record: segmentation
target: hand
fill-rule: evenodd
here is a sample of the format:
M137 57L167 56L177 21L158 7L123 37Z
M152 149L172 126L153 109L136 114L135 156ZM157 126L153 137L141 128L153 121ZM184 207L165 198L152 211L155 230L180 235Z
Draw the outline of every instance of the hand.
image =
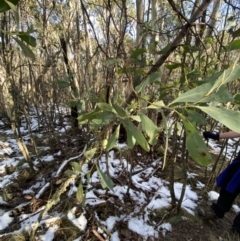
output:
M208 139L209 138L215 140L219 140L219 133L214 133L206 131L207 132L203 132L203 136L207 141Z

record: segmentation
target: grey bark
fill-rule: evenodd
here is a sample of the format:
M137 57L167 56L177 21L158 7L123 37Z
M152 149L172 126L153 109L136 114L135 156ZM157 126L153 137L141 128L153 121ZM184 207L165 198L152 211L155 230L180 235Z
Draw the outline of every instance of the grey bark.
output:
M142 29L141 25L143 24L143 0L136 0L136 6L137 16L137 20L136 37L136 46L138 47L141 43Z

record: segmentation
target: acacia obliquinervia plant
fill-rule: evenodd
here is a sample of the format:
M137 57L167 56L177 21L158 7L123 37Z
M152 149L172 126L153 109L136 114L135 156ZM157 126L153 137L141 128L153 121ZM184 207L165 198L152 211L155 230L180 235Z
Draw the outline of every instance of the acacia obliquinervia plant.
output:
M34 31L30 28L26 31L20 30L19 25L19 16L18 12L17 7L19 0L11 0L7 1L0 1L0 15L2 24L0 28L1 36L1 50L2 54L1 63L2 67L1 69L2 75L1 86L1 104L2 110L15 135L18 145L24 157L28 162L30 167L33 169L28 150L23 140L20 129L21 110L24 109L23 105L24 105L19 86L17 83L16 76L13 70L13 62L19 58L14 51L16 50L16 44L20 47L24 54L24 55L33 60L35 59L35 55L29 46L36 47L36 39L30 34ZM10 17L13 15L15 17Z
M139 84L134 87L134 91L135 101L131 95L127 101L128 105L119 105L118 99L110 103L102 102L97 104L96 109L80 116L79 120L81 124L88 123L90 130L103 129L111 129L113 125L117 124L117 128L110 138L102 137L86 155L91 154L91 156L100 149L101 153L106 152L106 155L115 145L118 139L121 125L125 128L127 135L127 142L128 148L132 148L137 144L141 146L145 151L149 151L151 146L156 145L159 134L163 129L166 137L163 164L163 169L167 161L168 147L172 129L174 129L177 124L179 129L183 131L184 140L182 160L186 162L189 156L200 165L207 167L212 164L211 156L199 132L198 125L206 125L206 118L211 117L217 121L219 121L227 127L236 131L240 130L236 123L239 118L239 112L224 108L227 102L234 101L234 96L229 92L228 87L229 83L233 83L240 75L240 68L236 63L221 71L211 69L208 71L204 68L202 79L199 81L201 74L195 75L197 73L186 73L184 64L180 62L168 65L167 67L170 71L182 67L182 73L181 80L179 81L182 92L178 95L173 95L165 101L161 89L161 95L153 98L145 95L145 90L161 80L162 74L157 71L160 66L166 61L169 56L177 47L187 33L191 26L188 21L182 28L179 34L162 52L160 57L148 72L146 78ZM194 63L188 66L196 68L195 64L201 64L202 56L198 47L191 46L191 41L183 45L185 59L185 63L195 57ZM144 106L149 110L153 109L160 113L162 120L160 128L149 117L146 113ZM190 20L192 23L202 15L211 1L206 1L195 11L193 11ZM101 173L98 168L99 173L103 187L112 188L113 184L109 176L105 173ZM225 47L223 54L230 53L229 51L239 49L239 41L235 40ZM134 63L139 61L138 57L146 52L144 49L136 49L131 55L131 59L135 59ZM174 115L176 120L173 125L168 126L169 121ZM126 67L119 69L119 73L129 73ZM114 66L118 61L118 59L112 59L108 62ZM197 80L193 82L188 82L188 77ZM216 59L210 66L216 66ZM178 201L178 209L180 208L181 200ZM174 9L176 7L172 1L171 2ZM139 129L135 126L137 121ZM139 100L142 105L137 105ZM184 189L181 196L184 197ZM147 105L143 105L144 101Z
M182 160L187 162L188 154L199 164L205 166L211 165L211 158L206 147L198 133L197 126L202 125L205 121L200 113L211 116L217 120L221 116L222 123L233 130L238 112L233 112L213 105L216 101L224 106L227 101L231 101L236 98L230 94L226 86L235 81L239 75L239 65L230 65L231 61L226 61L234 56L234 51L226 51L239 49L239 30L234 28L232 34L224 30L220 34L217 30L221 28L213 22L208 26L208 15L214 19L215 13L208 9L209 4L214 1L203 1L200 7L197 2L188 1L187 8L183 6L181 1L162 1L167 8L161 10L160 18L156 18L156 12L152 14L152 20L150 24L150 6L157 6L156 0L151 2L148 9L140 9L146 6L138 0L141 15L138 19L138 40L134 41L131 32L134 27L135 10L128 1L96 1L49 1L21 1L31 8L32 16L28 19L35 19L34 24L39 27L39 41L41 41L37 57L27 45L34 47L37 41L29 33L16 33L17 38L24 53L31 59L37 58L42 59L36 65L29 61L25 60L18 65L29 67L29 72L23 76L30 83L34 82L35 86L30 90L29 102L34 102L39 108L38 101L42 103L41 107L47 107L50 99L52 111L60 93L66 93L72 82L76 83L77 89L71 96L67 95L69 107L78 105L80 112L85 110L81 104L85 104L88 113L80 116L79 120L81 125L87 123L88 130L99 137L88 149L85 153L86 161L99 157L102 153L106 153L114 147L118 139L121 125L126 129L128 149L132 149L137 144L147 151L158 142L158 136L161 132L165 133L165 145L163 163L163 167L166 166L171 130L176 130L176 124L183 133L184 140ZM68 42L73 58L69 64L70 72L65 74L62 62L63 54L59 50L60 46L59 39L62 34ZM112 188L113 183L107 173L103 173L97 166L103 187ZM81 167L80 163L72 162L73 169L76 171L71 178L79 178ZM83 184L79 184L77 198L80 203L84 204ZM162 119L160 126L149 115L150 110L156 112ZM128 96L121 96L123 79L127 84ZM51 126L53 118L43 120L47 127ZM1 1L0 6L8 6L5 1ZM98 24L94 25L92 16L97 16L95 20ZM111 136L112 125L117 126ZM14 6L20 1L11 0ZM168 122L174 118L173 124L169 126ZM54 205L56 199L47 206ZM55 87L57 83L61 91ZM215 9L219 9L215 2ZM222 64L222 55L225 61ZM229 45L224 44L231 41Z

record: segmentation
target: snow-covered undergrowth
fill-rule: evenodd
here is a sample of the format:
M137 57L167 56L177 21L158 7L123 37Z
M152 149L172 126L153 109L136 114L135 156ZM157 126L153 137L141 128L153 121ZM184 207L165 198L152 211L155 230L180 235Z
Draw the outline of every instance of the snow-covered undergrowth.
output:
M31 235L34 225L39 221L38 228L35 233L35 240L48 241L61 239L64 235L74 241L87 240L87 235L94 235L97 239L117 241L124 237L138 234L138 240L146 240L150 237L154 240L158 240L167 233L172 231L172 225L164 220L164 213L158 216L155 214L161 210L167 210L171 205L171 198L168 181L161 178L161 158L152 158L143 156L139 153L129 161L124 157L116 157L114 151L109 152L107 169L106 156L101 156L98 163L102 172L108 171L114 183L113 190L103 189L100 184L100 178L97 171L93 168L93 164L96 160L83 164L81 172L77 181L72 181L61 197L62 199L41 217L49 201L60 186L66 180L63 174L66 169L71 169L70 163L73 159L81 164L84 149L67 157L62 158L63 150L57 150L52 154L43 133L39 131L33 132L42 142L39 150L43 151L42 157L33 157L33 162L37 175L33 179L30 172L30 178L19 178L24 168L28 169L28 164L23 159L10 129L5 129L4 124L0 121L0 131L2 138L0 142L0 186L1 190L0 201L0 239L20 234ZM204 183L196 181L195 192L190 184L187 185L182 204L182 209L189 215L195 215L195 210L202 198L197 194L196 189L204 189ZM79 182L83 184L86 195L85 207L83 209L75 198ZM61 125L56 125L55 132L62 136L70 127L68 122L64 121ZM180 198L183 184L175 181L174 188L176 199ZM30 138L26 128L21 129L26 145L31 146ZM209 200L215 200L219 195L212 190L209 194ZM37 129L38 124L33 117L31 123L31 130ZM198 175L192 172L188 172L188 179L195 179ZM217 151L216 143L210 142L211 146ZM89 183L86 177L87 172L91 174ZM235 212L239 212L239 208L236 204L234 208ZM181 218L185 220L189 217L183 214ZM69 229L67 235L62 229ZM231 146L228 151L230 156L232 152ZM124 149L124 144L118 147Z

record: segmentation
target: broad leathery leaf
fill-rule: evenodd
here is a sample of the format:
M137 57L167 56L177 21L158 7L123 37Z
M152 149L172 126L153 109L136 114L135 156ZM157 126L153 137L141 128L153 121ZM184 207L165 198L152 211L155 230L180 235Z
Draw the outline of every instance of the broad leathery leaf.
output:
M219 88L223 85L230 82L235 80L239 78L240 76L240 66L235 64L233 64L233 65L222 73L220 77L216 80L214 84L210 90L207 94L208 95L212 93L215 89Z
M186 133L186 146L189 153L189 154L195 162L202 166L207 167L212 164L212 159L207 147L203 140L203 139L199 134L192 123L183 116L179 114L180 118L182 119L183 123Z
M180 67L183 65L180 63L177 63L168 65L166 63L165 67L170 70L172 70Z
M111 112L116 113L115 109L110 105L106 103L98 103L97 106L101 109L105 111L107 111Z
M144 95L146 96L141 96L141 99L147 101L148 102L152 100L153 96L154 95Z
M97 171L100 177L102 187L105 189L106 188L108 188L113 191L113 188L114 184L110 177L105 173L104 174L98 166L97 164Z
M236 104L240 104L240 94L236 94L234 97L234 101Z
M150 149L150 148L147 141L144 136L136 127L130 120L126 120L120 119L119 121L122 123L125 128L127 132L128 135L128 132L135 138L137 143L146 151L149 151Z
M172 45L168 44L160 51L159 52L160 54L164 54L168 52L170 48L170 46Z
M223 124L230 129L236 132L240 133L240 127L239 123L240 119L240 112L226 109L214 107L210 107L194 106L197 108L208 114L210 116L219 122Z
M24 32L21 32L17 33L17 35L21 40L25 42L29 45L33 47L36 47L37 43L36 42L36 38L32 37L34 36L29 35L29 33Z
M80 183L77 190L76 195L76 197L77 201L82 205L80 206L85 206L86 197L86 193L84 193L82 183Z
M160 108L165 107L165 105L163 101L158 101L154 102L148 106L146 107L149 109L162 109Z
M240 49L240 39L236 39L238 40L235 40L230 43L228 44L230 45L225 46L225 49L224 47L223 52L226 52ZM237 32L235 33L240 35L240 32L238 29L239 32Z
M159 132L157 126L153 123L151 119L147 118L149 117L141 113L138 115L140 115L142 127L143 130L146 134L147 135L149 144L154 145L157 143L158 137Z
M4 1L6 0L1 0L0 3L0 13L3 12L4 12L11 9L11 7L9 6L9 2L10 3L15 6L17 5L20 0L10 0Z
M101 111L102 110L97 109L95 110L94 110L88 113L80 115L78 118L79 121L91 120L95 118Z
M191 53L199 51L201 51L201 48L197 46L185 45L183 47L185 51Z
M106 104L107 100L108 90L109 89L105 88L101 90L98 95L99 95L99 102L105 102Z
M121 68L116 72L119 74L134 73L136 72L136 68L132 68L128 67L129 68L124 67L122 68Z
M21 48L25 56L31 58L33 60L35 60L35 55L31 49L23 42L21 41L23 40L20 40L14 37L15 40Z
M84 155L87 160L91 160L95 154L97 149L98 148L93 148L89 150L87 150L84 154Z
M135 88L138 93L142 91L140 90L142 90L147 86L153 83L159 79L161 75L160 73L156 72L155 72L150 75Z
M240 28L235 31L231 33L234 39L235 38L240 36ZM237 45L240 46L240 43Z
M115 104L112 105L117 114L121 117L127 117L127 115L126 111L119 106Z
M182 94L173 101L170 105L174 103L185 102L196 102L200 100L202 101L204 100L204 96L206 95L208 91L212 86L212 84L211 83L207 83L202 85L201 85Z
M73 167L74 171L79 172L83 171L82 170L82 168L80 164L76 162L72 162L69 164Z
M214 92L208 94L210 88L211 89L213 85L212 83L206 83L188 91L182 94L174 100L171 104L175 103L184 102L195 102L206 103L210 102L215 101L222 103L225 103L233 100L233 97L225 85L221 86L219 89L215 89L216 93Z
M183 124L182 123L178 121L176 124L177 126L177 135L180 136L182 135L183 129Z
M135 121L139 122L140 124L141 120L141 119L139 115L133 115L129 117Z
M65 171L65 175L69 177L72 177L70 176L77 174L73 171L68 169L68 170Z
M130 132L127 132L127 144L130 149L131 149L135 146L136 142L136 140Z
M98 128L108 125L110 122L114 121L115 118L116 120L116 114L115 116L112 112L104 111L100 113L93 119L92 119L89 125L92 130Z
M137 49L133 51L130 56L131 58L135 58L135 59L139 57L141 55L147 51L144 49Z
M5 1L12 11L15 17L17 23L19 23L19 16L18 11L16 5L11 2L12 1L6 0L2 0Z
M195 88L188 91L184 93L179 95L170 105L174 103L185 102L204 102L207 97L206 96L210 88L212 88L214 81L215 81L220 77L223 72L219 72L209 77L203 82L205 84L200 85Z
M115 131L111 137L109 139L106 146L106 150L108 151L114 147L119 137L120 125L118 125Z
M204 103L213 102L226 103L230 101L231 102L232 102L234 98L233 99L233 95L228 91L227 85L222 85L219 89L215 90L217 91L216 93L214 92L210 95L209 96L205 96L201 102L203 103L204 101Z
M207 123L206 119L199 113L195 111L191 110L187 110L188 118L189 121L192 122L196 122L196 124L202 125L206 125Z
M60 80L56 82L58 83L57 84L59 87L60 88L62 89L70 87L70 83L68 81Z

